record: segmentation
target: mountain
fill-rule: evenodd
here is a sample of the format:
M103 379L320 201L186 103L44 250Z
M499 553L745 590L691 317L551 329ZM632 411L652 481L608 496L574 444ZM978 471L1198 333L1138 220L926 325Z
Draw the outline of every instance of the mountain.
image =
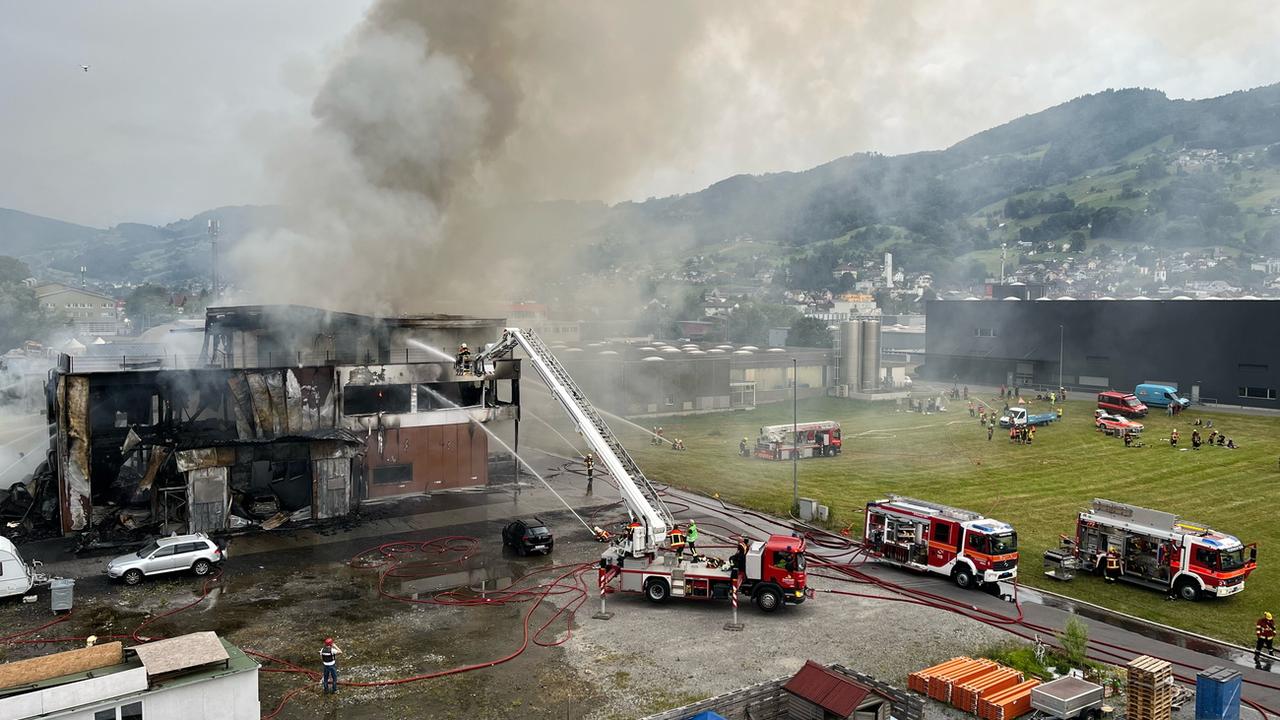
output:
M41 276L77 278L81 267L86 267L88 280L112 283L153 283L165 285L181 285L192 280L202 280L210 276L212 258L208 230L209 220L219 221L219 245L221 250L229 249L256 229L269 229L281 223L279 209L267 206L233 206L218 208L162 226L125 222L107 229L91 228L11 210L0 209L0 254L19 257Z

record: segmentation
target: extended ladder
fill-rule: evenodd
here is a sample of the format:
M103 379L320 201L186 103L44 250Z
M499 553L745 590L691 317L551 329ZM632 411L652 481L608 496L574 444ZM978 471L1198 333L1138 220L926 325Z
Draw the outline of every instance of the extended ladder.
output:
M562 365L534 332L526 329L507 328L502 341L482 353L482 359L503 354L517 345L527 354L535 369L575 423L588 444L618 482L624 499L633 517L644 522L650 532L651 542L661 542L669 528L674 525L674 519L655 487L646 477L601 416Z

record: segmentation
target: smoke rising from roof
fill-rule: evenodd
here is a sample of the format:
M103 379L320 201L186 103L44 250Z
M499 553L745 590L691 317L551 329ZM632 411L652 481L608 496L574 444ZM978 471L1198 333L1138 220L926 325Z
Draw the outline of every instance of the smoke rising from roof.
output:
M712 3L426 2L384 0L374 6L335 59L312 105L313 125L276 135L268 162L292 215L289 229L260 236L232 251L232 263L255 301L304 303L367 312L411 312L425 309L482 312L477 303L533 295L582 266L582 238L605 221L631 245L653 252L685 240L677 233L613 227L628 218L589 201L617 201L645 188L668 187L706 163L741 156L743 170L758 170L765 155L776 169L816 164L813 135L845 139L847 152L878 148L909 125L932 137L938 125L965 127L993 105L1017 107L1033 91L1072 95L1080 78L1064 71L1079 53L1053 53L1046 40L1094 33L1082 16L1032 8L794 3L783 6ZM1151 38L1112 38L1117 53L1159 54ZM1253 44L1256 25L1232 22L1235 44ZM1141 11L1115 10L1124 15L1113 27L1135 28L1146 22ZM1200 29L1192 3L1168 11ZM1028 68L995 82L1000 67ZM1183 35L1170 32L1162 43L1177 46ZM995 62L987 71L972 65L976 58ZM971 44L990 33L980 56ZM616 284L608 286L608 300L618 301ZM985 77L980 85L957 81ZM894 102L867 102L892 95Z

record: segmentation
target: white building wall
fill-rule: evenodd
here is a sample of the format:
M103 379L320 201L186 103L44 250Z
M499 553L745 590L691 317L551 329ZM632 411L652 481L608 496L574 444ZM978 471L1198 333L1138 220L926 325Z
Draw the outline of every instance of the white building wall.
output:
M29 693L0 701L0 718L19 720L39 718L53 720L93 720L95 712L142 700L143 715L146 720L176 718L183 720L260 720L261 713L258 691L258 669L196 681L148 690L146 672L143 667L53 688L41 693ZM56 708L76 708L62 712L51 712L49 700L56 702ZM37 704L21 705L9 702L33 701Z

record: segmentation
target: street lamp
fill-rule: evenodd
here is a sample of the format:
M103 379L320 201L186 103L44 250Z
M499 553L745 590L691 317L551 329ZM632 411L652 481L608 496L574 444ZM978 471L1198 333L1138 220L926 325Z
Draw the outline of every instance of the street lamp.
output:
M798 386L797 377L798 363L797 359L793 357L793 375L792 379L793 401L793 451L792 455L793 475L793 508L798 512L798 418Z
M1063 367L1064 327L1061 323L1059 326L1060 330L1060 342L1059 365L1059 387L1060 389L1065 387L1063 383Z

